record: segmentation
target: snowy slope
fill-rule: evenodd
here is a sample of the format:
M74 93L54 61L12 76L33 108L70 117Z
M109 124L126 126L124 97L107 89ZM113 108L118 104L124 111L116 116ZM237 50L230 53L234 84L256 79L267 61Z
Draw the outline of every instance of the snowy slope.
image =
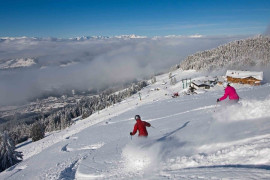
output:
M236 105L230 105L226 102L222 102L216 105L216 98L223 96L223 88L217 85L203 94L191 95L181 95L177 98L170 98L173 92L182 92L182 83L180 82L173 86L169 85L168 73L157 77L157 82L141 90L142 99L140 102L138 93L122 102L97 113L84 120L78 120L75 124L63 131L48 134L46 138L34 143L30 142L19 145L18 150L24 153L24 161L0 174L0 179L138 179L270 179L270 173L270 83L254 87L233 84L241 98L240 103ZM134 118L135 114L140 114L142 119L151 123L152 127L148 128L149 135L147 139L141 139L136 136L130 137L129 133L133 128L135 122ZM172 73L178 81L184 78L192 78L201 76L199 72L178 70Z

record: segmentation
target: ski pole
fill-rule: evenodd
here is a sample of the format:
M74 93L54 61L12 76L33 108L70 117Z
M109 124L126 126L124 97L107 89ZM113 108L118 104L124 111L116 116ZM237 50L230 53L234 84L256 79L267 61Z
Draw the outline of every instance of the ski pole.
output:
M153 129L157 129L155 127L151 125L150 127L155 128ZM162 133L163 133L160 129L159 131Z
M217 101L214 109L214 113L215 112L218 102Z

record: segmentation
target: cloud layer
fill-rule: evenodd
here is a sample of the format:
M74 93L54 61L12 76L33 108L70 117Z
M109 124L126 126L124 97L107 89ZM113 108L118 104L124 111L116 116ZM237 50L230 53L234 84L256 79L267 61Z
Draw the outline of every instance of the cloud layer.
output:
M214 48L222 44L246 37L194 37L169 37L133 39L125 38L91 39L79 41L75 40L45 39L24 38L0 40L0 63L7 60L19 58L35 58L37 64L31 68L27 68L7 70L0 71L0 105L4 105L12 103L22 102L30 98L39 96L46 91L63 91L69 89L82 89L99 88L117 83L121 83L150 76L160 72L166 71L171 67L185 59L186 56L199 51Z

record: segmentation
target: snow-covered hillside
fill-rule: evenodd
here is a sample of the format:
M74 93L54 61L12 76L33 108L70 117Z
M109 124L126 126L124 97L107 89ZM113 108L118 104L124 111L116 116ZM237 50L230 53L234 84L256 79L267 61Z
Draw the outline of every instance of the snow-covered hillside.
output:
M164 74L156 77L157 83L148 86L140 91L141 101L138 93L121 102L92 115L84 120L79 120L73 125L62 131L50 133L43 139L34 143L30 141L23 144L18 145L17 151L22 151L25 159L20 163L0 173L0 179L138 179L270 179L270 86L269 82L260 86L253 87L233 84L241 98L238 105L228 105L227 101L216 104L216 99L222 96L224 91L222 86L217 85L201 94L185 95L180 79L199 77L203 75L194 71L180 71L179 69L171 73L177 80L176 85L170 85L169 74ZM129 137L129 133L133 128L135 121L133 117L138 113L142 118L153 126L148 129L149 134L148 138ZM170 96L175 92L179 92L180 96L174 99Z
M210 50L195 53L195 54L188 56L185 60L181 62L180 67L185 70L189 69L202 70L214 70L214 69L227 67L236 69L236 68L240 69L244 67L245 68L253 66L258 67L264 67L269 66L270 60L270 36L258 36L256 37L250 38L242 40L237 40Z

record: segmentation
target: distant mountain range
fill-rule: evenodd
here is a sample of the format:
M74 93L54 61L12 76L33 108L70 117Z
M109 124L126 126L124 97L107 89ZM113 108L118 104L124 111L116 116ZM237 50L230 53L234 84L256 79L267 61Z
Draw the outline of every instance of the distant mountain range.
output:
M238 40L218 47L213 49L195 53L195 54L188 56L185 60L180 63L179 67L184 70L192 69L197 70L211 70L223 68L230 68L237 69L245 67L265 67L270 65L270 37L264 36L259 35L259 36L253 38L249 38L244 40Z
M5 41L24 40L41 40L60 41L82 41L86 40L103 39L142 39L147 38L151 39L164 38L181 38L185 37L192 38L199 38L203 37L202 35L198 35L198 34L188 36L176 35L158 36L151 37L135 35L136 34L130 34L132 35L128 35L110 36L82 36L70 38L59 38L49 37L45 38L33 37L25 37L27 36L19 37L0 37L0 42Z
M149 38L146 36L140 36L132 34L131 35L127 35L111 36L85 36L70 38L58 38L50 37L46 38L32 37L24 37L26 36L20 37L0 37L0 42L2 41L6 41L23 40L42 40L59 41L79 41L95 39L111 39L115 38L120 39L134 39Z
M36 59L34 58L16 58L18 59L14 59L4 60L0 61L0 70L12 69L19 68L24 68L33 66L37 64Z

